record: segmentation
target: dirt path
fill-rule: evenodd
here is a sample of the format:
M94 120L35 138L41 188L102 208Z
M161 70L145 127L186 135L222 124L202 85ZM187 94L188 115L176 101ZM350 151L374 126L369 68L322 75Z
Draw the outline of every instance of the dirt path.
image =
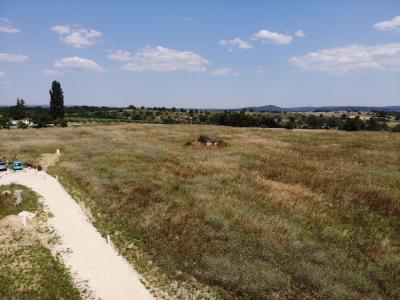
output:
M154 299L150 293L140 281L140 277L126 260L117 254L114 248L104 240L88 219L79 206L56 179L42 171L26 170L18 172L8 172L0 174L0 186L12 183L20 184L29 187L43 197L44 203L55 217L49 219L49 225L53 226L61 237L62 247L72 250L62 255L66 265L70 266L72 271L82 280L88 280L88 285L92 290L97 298L105 299Z

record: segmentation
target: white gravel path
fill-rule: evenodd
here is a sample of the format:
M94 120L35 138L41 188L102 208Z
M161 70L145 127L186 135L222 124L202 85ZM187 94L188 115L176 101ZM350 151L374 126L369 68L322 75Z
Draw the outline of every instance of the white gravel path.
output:
M41 195L45 204L54 216L49 219L49 225L53 226L61 238L62 248L68 248L72 252L62 254L65 264L71 268L72 273L76 273L79 279L88 281L88 286L94 293L96 298L117 300L130 299L154 299L150 293L140 281L140 276L124 258L118 255L114 248L103 239L79 206L56 179L44 172L28 169L22 171L0 173L0 186L14 183L26 186Z

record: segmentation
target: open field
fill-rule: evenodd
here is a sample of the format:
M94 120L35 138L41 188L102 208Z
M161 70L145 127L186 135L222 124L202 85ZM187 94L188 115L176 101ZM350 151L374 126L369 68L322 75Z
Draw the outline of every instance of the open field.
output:
M16 215L20 212L25 210L38 213L42 212L42 206L36 194L23 186L15 185L0 186L0 193L7 190L12 193L17 189L22 191L22 196L23 200L18 206L14 206L13 195L0 195L0 299L81 299L80 291L75 287L69 272L60 260L52 255L51 251L46 245L50 244L55 237L48 229L42 226L36 220L23 229Z
M10 158L38 160L41 154L60 148L63 154L58 164L49 171L59 176L62 183L89 207L95 223L103 234L110 234L119 250L144 273L152 274L154 268L158 268L171 279L179 281L189 278L210 286L223 297L253 299L277 297L288 298L400 298L400 288L400 134L386 132L294 131L202 126L128 124L122 125L0 131L0 152ZM220 136L226 143L224 147L210 148L188 143L203 134Z

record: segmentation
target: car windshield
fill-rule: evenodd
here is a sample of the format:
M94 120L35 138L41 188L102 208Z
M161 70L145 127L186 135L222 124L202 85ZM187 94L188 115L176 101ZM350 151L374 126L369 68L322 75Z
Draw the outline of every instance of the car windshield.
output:
M23 165L19 162L14 163L15 166L19 166Z

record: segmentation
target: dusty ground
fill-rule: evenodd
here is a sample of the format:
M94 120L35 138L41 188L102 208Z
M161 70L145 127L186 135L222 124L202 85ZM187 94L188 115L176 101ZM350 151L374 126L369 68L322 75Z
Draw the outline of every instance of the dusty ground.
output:
M141 282L141 278L132 268L115 250L113 246L105 241L89 221L79 206L55 179L44 172L39 172L35 170L25 170L21 172L8 172L0 175L0 185L15 183L29 187L43 197L43 201L53 215L49 220L49 224L54 227L61 239L62 245L58 250L69 250L61 252L63 259L79 279L86 280L96 296L102 299L153 299L150 293ZM15 220L11 217L7 222L14 224Z
M15 185L0 186L0 299L65 299L78 300L90 295L84 283L78 282L74 283L73 279L69 271L57 257L52 255L50 249L58 240L56 234L47 225L47 220L44 208L38 196L32 191L24 187ZM18 214L24 211L35 212L35 218L27 222L26 226L23 226ZM15 193L21 197L17 203Z
M43 155L42 153L40 160L39 159L39 164L45 172L48 168L53 165L57 162L60 156L60 154L56 153L44 153Z

